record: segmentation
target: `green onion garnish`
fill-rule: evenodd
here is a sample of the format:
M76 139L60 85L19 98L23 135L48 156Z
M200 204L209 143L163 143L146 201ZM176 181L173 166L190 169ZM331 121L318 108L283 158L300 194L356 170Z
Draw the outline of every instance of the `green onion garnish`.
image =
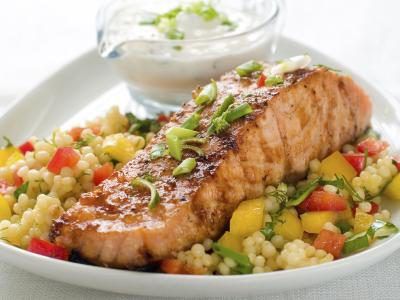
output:
M286 205L287 207L291 207L299 205L319 186L320 178L316 178L300 189L296 191L296 192L287 203Z
M281 76L270 76L266 79L265 84L267 87L271 87L279 85L283 83L284 83L283 77Z
M369 245L369 237L367 233L365 232L361 232L351 237L345 241L343 249L343 253L346 254L350 254L359 251L368 247Z
M202 91L200 93L195 100L195 103L198 105L206 105L210 104L216 100L217 96L217 85L215 81L211 79L211 83L203 87Z
M229 248L223 246L218 243L213 243L212 249L213 247L214 252L223 257L227 257L230 258L236 262L237 266L232 269L234 273L243 274L249 274L252 272L253 266L250 262L250 261L247 255L244 255Z
M153 146L151 151L150 154L150 159L153 160L164 156L167 155L168 151L165 144L157 144Z
M147 188L149 189L151 194L150 199L148 206L150 209L154 209L160 201L160 197L154 185L154 184L147 180L142 178L137 178L133 180L132 179L131 185L134 187L142 186Z
M207 140L204 138L199 138L196 137L192 138L184 139L183 142L185 144L195 143L196 144L204 144Z
M198 132L193 130L180 127L171 127L166 131L166 135L174 135L178 137L183 139L195 137L198 133Z
M190 173L196 166L196 160L193 158L188 158L184 160L173 170L173 176L177 176Z
M168 39L175 40L183 40L185 36L184 33L175 29L172 29L166 32L166 36Z
M207 132L209 134L215 132L215 127L213 123L214 120L222 115L229 107L234 101L235 100L233 96L231 94L224 98L223 102L217 109L214 113L211 119L211 124L208 129Z
M251 113L253 111L251 107L248 103L244 103L240 105L236 107L235 107L231 104L225 112L220 116L214 119L208 130L209 135L210 134L216 133L218 134L226 130L232 122L246 115Z
M201 116L199 113L195 112L187 119L185 121L181 126L183 128L191 130L195 130L198 126L201 118Z
M203 156L204 155L204 151L200 148L195 146L184 144L182 145L182 149L186 150L190 150L194 152L200 156Z
M171 134L167 134L166 136L166 140L167 142L169 154L175 159L180 161L182 158L182 141L175 135Z
M245 77L249 76L254 72L263 70L263 65L259 63L254 60L251 60L247 62L242 64L236 68L236 71L240 77Z

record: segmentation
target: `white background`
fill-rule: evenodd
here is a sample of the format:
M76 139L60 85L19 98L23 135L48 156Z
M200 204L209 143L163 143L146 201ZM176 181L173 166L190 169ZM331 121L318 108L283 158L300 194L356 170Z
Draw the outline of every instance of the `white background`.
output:
M0 9L0 114L14 101L47 76L78 55L95 46L95 14L101 0L3 0ZM400 99L400 1L396 0L330 0L287 0L288 14L284 34L312 46L346 64L366 77L373 80ZM313 288L278 295L268 296L268 299L296 299L300 298L315 299L400 299L400 252L398 252L382 263L358 274ZM13 268L0 263L0 299L111 299L132 299L127 296L121 296L79 288L49 281Z

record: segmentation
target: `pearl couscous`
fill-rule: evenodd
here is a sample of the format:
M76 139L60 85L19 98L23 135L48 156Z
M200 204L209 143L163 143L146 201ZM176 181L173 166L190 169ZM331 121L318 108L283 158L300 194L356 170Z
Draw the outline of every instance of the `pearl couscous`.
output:
M310 266L332 261L367 248L377 239L387 237L397 232L397 227L391 223L391 211L381 208L385 201L400 201L400 162L388 154L388 145L370 132L353 144L344 145L341 152L337 151L321 161L317 159L311 161L306 179L288 184L283 182L275 186L267 186L262 197L241 202L232 215L228 230L216 241L208 239L201 244L195 244L188 250L176 253L175 258L162 260L159 270L169 273L179 273L221 275L260 273ZM134 157L147 143L168 117L151 120L139 120L131 114L122 114L114 106L105 116L89 122L83 127L75 127L68 131L54 130L50 139L31 138L21 146L15 147L7 138L8 144L0 150L0 240L30 251L36 247L49 247L49 233L53 221L77 202L83 192L88 192ZM65 259L69 256L67 250L59 248L52 248L53 257Z

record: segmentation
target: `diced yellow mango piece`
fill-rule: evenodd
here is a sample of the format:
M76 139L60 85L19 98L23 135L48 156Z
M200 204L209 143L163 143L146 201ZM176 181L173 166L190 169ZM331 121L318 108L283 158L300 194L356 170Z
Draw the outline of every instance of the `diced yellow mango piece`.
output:
M13 146L9 146L11 147L5 147L7 148L0 149L0 167L5 166L8 159L13 153L17 151L19 152L19 150Z
M340 176L344 176L347 180L351 182L351 181L357 174L356 170L352 166L344 157L340 152L336 151L326 158L321 162L320 173L325 178L333 178L337 175Z
M240 204L234 212L230 221L230 232L235 235L242 237L248 236L259 230L263 227L264 215L264 198L253 199L244 201L240 203Z
M368 230L371 225L374 221L374 217L371 215L360 211L356 211L355 217L354 220L354 233L359 233Z
M8 158L5 165L8 166L10 166L14 164L18 161L24 159L24 156L17 148Z
M397 174L387 186L382 194L386 197L391 200L400 201L400 173L398 174Z
M318 234L322 229L325 223L329 222L334 223L337 219L337 213L330 211L317 211L315 212L309 212L305 213L300 216L302 225L305 232L312 233Z
M229 248L238 252L242 252L242 244L243 238L239 237L240 236L235 235L228 231L226 231L223 236L219 239L218 243L225 247Z
M279 235L283 236L286 240L290 240L301 239L303 235L303 227L301 222L299 218L294 214L287 210L284 210L281 215L280 215L276 224L274 227L274 232Z
M0 221L3 220L10 219L12 215L11 212L11 210L8 203L1 194L0 196Z
M108 154L114 159L120 162L125 163L129 161L134 157L136 152L140 149L142 149L145 143L143 137L138 137L137 142L133 142L125 137L122 137L113 139L113 138L106 139L103 145L103 151Z

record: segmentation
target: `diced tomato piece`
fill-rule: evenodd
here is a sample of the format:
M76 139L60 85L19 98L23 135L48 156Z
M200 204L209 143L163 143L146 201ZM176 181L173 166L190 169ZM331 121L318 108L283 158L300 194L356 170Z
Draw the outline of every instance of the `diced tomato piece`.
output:
M357 175L359 175L364 168L365 164L365 155L361 153L356 153L352 154L345 154L343 155L345 158L353 167L357 172Z
M69 254L68 250L65 248L46 241L38 239L39 238L32 238L32 239L27 249L27 250L31 252L49 257L58 259L63 260L68 260Z
M74 141L78 141L81 137L81 134L84 129L85 128L79 127L75 127L71 129L68 132L68 134L72 137Z
M303 212L312 211L342 211L346 209L347 205L345 198L339 195L327 192L323 190L315 190L311 195L298 206L299 210Z
M94 170L93 179L93 183L96 185L98 185L103 181L108 178L112 174L113 170L113 165L110 163L105 163L103 166L99 167Z
M347 238L343 235L329 230L324 229L322 230L321 230L317 237L314 241L313 245L315 248L324 250L329 253L333 255L335 259L339 258L346 239Z
M63 167L68 167L73 168L78 162L80 157L78 153L76 153L74 149L71 147L60 147L62 148L58 148L50 161L47 166L48 170L58 175Z
M163 272L171 274L187 274L187 272L184 263L180 261L177 259L165 259L161 261L161 263L160 268Z
M18 188L18 187L22 185L23 181L23 179L17 175L18 170L15 170L13 174L14 186Z
M94 135L99 135L101 131L100 125L91 125L89 128L91 129Z
M374 156L378 154L387 148L389 145L387 142L380 140L375 139L370 137L360 142L357 146L357 151L363 153L367 151L370 156Z
M265 87L265 82L267 78L262 72L257 81L257 86L258 88Z
M18 147L20 151L24 154L27 152L30 152L34 151L34 148L33 144L29 141L26 142Z
M161 123L164 123L169 122L169 118L170 120L169 116L168 116L164 114L159 114L158 117L157 121Z
M7 189L9 186L6 180L0 180L0 194L5 194L7 191Z

